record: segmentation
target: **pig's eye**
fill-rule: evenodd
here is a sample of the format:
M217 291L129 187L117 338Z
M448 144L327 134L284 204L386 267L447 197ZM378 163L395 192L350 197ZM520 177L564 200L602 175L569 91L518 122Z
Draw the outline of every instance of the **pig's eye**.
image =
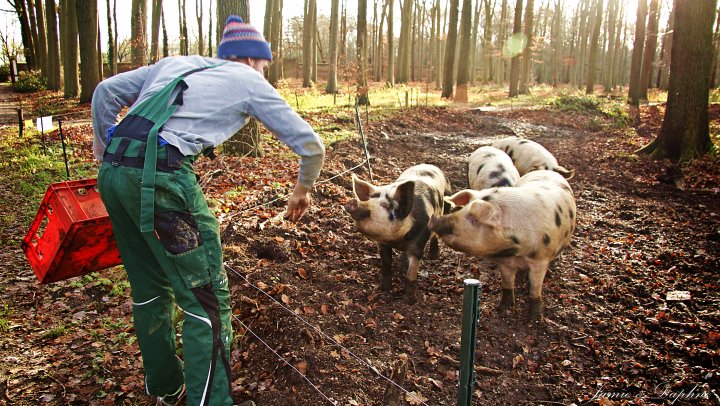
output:
M450 209L448 214L457 212L461 210L462 210L463 206L455 206Z

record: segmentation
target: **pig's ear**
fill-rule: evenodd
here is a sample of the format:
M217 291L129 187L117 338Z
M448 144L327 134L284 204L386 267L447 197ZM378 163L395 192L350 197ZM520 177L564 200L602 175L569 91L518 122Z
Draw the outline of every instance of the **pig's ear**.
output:
M365 201L369 200L370 196L375 192L376 188L371 184L360 179L354 174L352 175L353 187L353 191L356 198L360 201Z
M394 196L394 200L398 203L398 207L396 210L396 217L401 219L409 215L412 210L414 203L414 191L415 181L407 181L397 187Z
M483 200L472 201L469 207L469 216L471 217L471 221L481 224L493 227L500 227L501 213L499 209L495 205Z
M460 207L465 206L473 199L473 195L471 191L467 190L463 190L449 197L445 197L444 200L449 203L454 207Z

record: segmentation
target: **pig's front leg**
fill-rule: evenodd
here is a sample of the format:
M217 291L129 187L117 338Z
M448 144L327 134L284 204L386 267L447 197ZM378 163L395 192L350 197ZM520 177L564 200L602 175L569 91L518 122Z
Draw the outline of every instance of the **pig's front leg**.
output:
M530 288L529 291L529 305L528 320L533 321L542 320L542 288L543 282L548 266L548 262L543 261L541 262L531 262L529 265L529 271L528 276Z
M430 244L428 255L428 259L435 260L439 258L439 254L440 250L439 247L439 243L437 235L432 235L429 242Z
M388 292L391 290L392 280L392 257L393 255L391 247L383 244L378 244L380 256L381 264L380 286L380 290Z
M413 304L416 302L417 280L418 273L421 261L419 257L412 254L408 252L407 256L408 260L408 267L407 272L405 278L405 290L406 300L409 304Z
M515 302L514 289L517 268L505 265L499 265L501 277L502 297L497 311L503 311L513 307Z

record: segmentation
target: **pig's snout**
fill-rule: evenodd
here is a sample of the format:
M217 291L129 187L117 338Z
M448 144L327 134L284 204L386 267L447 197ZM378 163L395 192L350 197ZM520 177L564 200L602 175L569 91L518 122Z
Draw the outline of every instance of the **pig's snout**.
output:
M358 207L358 203L356 199L352 199L344 205L345 210L351 215L357 211Z
M428 224L429 230L441 236L448 235L453 233L453 226L450 220L446 216L442 216L432 215Z

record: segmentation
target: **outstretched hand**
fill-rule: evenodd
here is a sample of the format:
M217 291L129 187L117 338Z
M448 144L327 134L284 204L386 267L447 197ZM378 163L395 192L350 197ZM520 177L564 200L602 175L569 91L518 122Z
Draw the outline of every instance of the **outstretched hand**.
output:
M288 201L288 206L284 218L294 223L300 220L306 213L311 203L311 199L308 193L309 189L297 183L296 184L294 190Z

